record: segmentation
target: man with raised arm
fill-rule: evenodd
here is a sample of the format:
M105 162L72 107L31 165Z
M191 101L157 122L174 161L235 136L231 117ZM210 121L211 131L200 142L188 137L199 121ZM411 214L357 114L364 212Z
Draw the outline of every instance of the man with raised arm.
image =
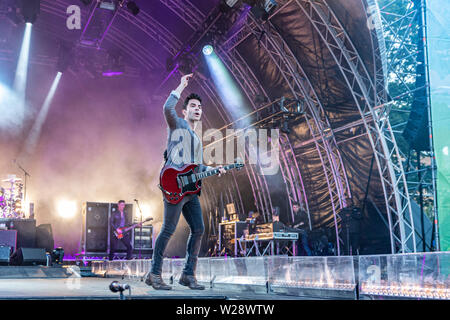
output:
M156 240L153 255L151 269L146 278L146 283L157 290L171 290L170 286L164 283L162 276L163 255L168 242L175 230L182 212L190 228L190 234L187 245L186 262L179 283L192 289L203 290L204 286L198 284L195 275L196 267L202 238L204 231L204 226L201 208L198 194L189 194L184 197L182 201L177 204L171 204L164 197L164 218L161 230ZM188 95L184 102L182 111L184 118L178 117L175 107L183 91L188 85L189 80L194 74L189 74L182 77L180 85L172 91L165 103L163 109L168 128L168 136L167 149L165 153L166 166L180 167L189 163L197 163L200 167L200 172L213 168L203 165L203 150L201 138L196 135L195 130L200 121L203 112L201 99L195 92ZM219 165L220 174L225 174L225 169Z

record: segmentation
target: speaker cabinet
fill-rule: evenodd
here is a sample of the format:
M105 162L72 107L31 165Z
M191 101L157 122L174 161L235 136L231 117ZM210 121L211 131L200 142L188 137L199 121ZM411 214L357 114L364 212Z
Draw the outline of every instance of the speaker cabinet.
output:
M51 224L41 224L43 225L39 225L36 229L36 246L39 248L45 248L47 252L52 252L54 248L54 239L53 237Z
M111 237L114 237L113 231L111 225L111 218L117 211L117 203L109 203L87 202L83 204L82 215L83 213L82 234L82 250L85 254L90 255L94 254L105 255L109 253L110 243ZM133 220L133 204L126 204L125 209L125 224L130 225ZM115 251L119 253L126 252L126 248L120 240ZM133 240L133 233L131 230L130 234Z
M11 247L9 246L0 246L0 265L8 265L10 260L11 251Z
M36 247L36 220L32 219L0 219L1 223L5 225L9 230L17 230L17 242L16 244L17 248L25 247L32 248Z
M45 249L41 248L20 248L14 252L10 259L10 265L22 266L45 265L47 264L47 258Z
M17 231L15 230L0 230L0 247L8 247L12 248L12 252L14 252L16 250L17 244Z
M110 203L105 203L88 202L84 203L82 213L83 217L82 226L83 230L82 237L82 247L84 252L88 254L91 253L99 253L106 254L107 250L109 215Z

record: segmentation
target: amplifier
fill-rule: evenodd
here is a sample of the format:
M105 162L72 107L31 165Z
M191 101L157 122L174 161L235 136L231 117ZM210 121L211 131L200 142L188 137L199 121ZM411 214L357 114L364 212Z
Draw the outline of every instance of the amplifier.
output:
M36 242L36 220L32 219L17 219L9 218L5 219L3 217L0 221L0 225L5 225L10 230L17 230L17 239L16 248L25 247L32 248L36 247L35 240Z
M3 246L8 247L12 247L12 248L13 253L16 249L17 245L17 230L0 230L0 247Z
M139 227L135 229L134 230L134 250L149 250L153 249L153 226L142 226L142 235L141 232L141 228Z
M7 246L0 246L0 265L8 265L10 260L11 251L11 247Z

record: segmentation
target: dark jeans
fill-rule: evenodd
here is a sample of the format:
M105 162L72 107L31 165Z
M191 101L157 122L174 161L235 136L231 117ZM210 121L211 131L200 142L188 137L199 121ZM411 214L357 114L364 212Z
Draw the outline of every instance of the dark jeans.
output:
M158 275L162 274L163 255L168 242L175 230L179 220L181 211L190 228L190 235L188 240L185 266L182 272L188 275L194 275L195 273L201 242L205 227L204 226L201 208L198 195L188 195L179 203L175 205L168 203L164 198L164 218L161 230L155 242L155 246L153 254L151 273Z
M132 257L132 251L133 249L131 243L131 238L130 234L125 234L123 238L122 239L118 239L113 235L115 234L111 234L110 249L109 260L113 260L114 254L119 244L119 242L121 242L125 245L127 252L126 260L130 260Z
M308 245L308 240L307 231L303 230L301 231L303 232L299 232L299 237L301 241L301 245L306 253L308 255L306 256L311 256L312 254L310 249ZM298 252L297 255L299 254Z

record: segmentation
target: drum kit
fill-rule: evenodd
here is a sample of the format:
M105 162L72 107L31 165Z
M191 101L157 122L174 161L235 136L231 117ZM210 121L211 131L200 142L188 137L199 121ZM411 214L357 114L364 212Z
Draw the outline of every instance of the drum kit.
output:
M7 179L1 180L2 185L7 185L6 187L0 186L0 218L14 218L18 219L25 218L25 213L22 206L24 197L22 179L18 178L14 175L8 175Z

